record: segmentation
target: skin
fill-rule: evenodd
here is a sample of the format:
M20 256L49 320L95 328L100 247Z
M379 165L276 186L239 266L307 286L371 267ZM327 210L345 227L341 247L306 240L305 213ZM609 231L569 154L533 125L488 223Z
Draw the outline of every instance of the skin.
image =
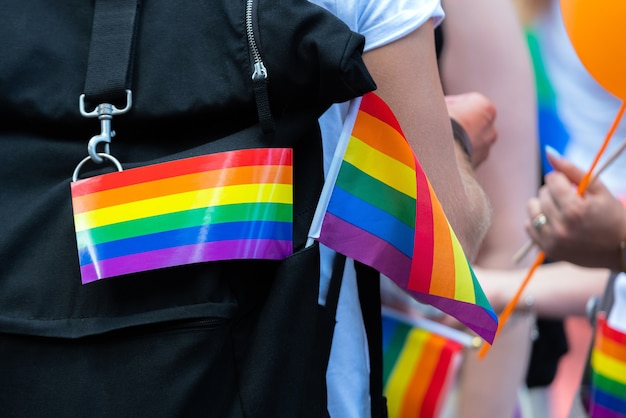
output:
M468 135L472 146L472 150L470 158L471 165L475 169L481 165L487 158L492 147L495 143L497 138L497 131L495 127L496 115L496 109L492 101L482 94L478 92L470 92L456 95L446 95L445 98L448 114L462 126Z
M536 244L552 259L566 261L585 267L599 267L619 271L623 270L619 245L626 237L626 211L619 200L614 197L601 181L592 181L580 197L576 186L582 181L585 172L564 159L548 154L548 159L556 170L545 176L545 185L540 190L537 198L530 199L528 203L528 213L530 218L526 223L526 231ZM546 215L548 222L540 228L532 227L532 220L541 213Z

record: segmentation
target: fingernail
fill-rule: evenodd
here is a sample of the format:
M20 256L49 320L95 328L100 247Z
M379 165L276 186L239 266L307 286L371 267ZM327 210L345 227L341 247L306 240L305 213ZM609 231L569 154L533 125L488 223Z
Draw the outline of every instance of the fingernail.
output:
M557 150L552 147L548 145L547 144L544 148L545 153L553 158L557 159L561 159L563 157L562 156Z

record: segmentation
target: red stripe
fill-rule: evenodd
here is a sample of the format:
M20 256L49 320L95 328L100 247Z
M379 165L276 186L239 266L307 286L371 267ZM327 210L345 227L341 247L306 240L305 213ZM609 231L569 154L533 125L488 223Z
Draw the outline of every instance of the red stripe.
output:
M416 178L417 188L415 229L414 250L408 288L412 290L428 294L430 293L430 283L432 279L432 275L434 255L434 241L433 208L428 182L419 162L416 159Z
M291 150L283 148L262 148L260 149L252 149L231 151L194 157L146 166L132 169L132 176L125 171L117 172L102 176L80 180L72 184L72 196L76 197L92 193L156 180L223 168L257 165L291 165Z
M419 416L421 418L428 418L435 417L437 412L437 407L441 400L440 398L445 387L453 355L461 349L461 345L451 341L446 341L440 353L440 357L432 376L430 378L430 384L424 397Z
M374 93L368 93L363 96L359 109L377 118L396 129L403 137L404 135L402 129L394 114L385 102Z
M610 327L607 322L605 316L601 316L598 318L599 328L601 331L601 337L604 338L609 339L617 344L622 346L626 346L626 334L622 333L621 332Z

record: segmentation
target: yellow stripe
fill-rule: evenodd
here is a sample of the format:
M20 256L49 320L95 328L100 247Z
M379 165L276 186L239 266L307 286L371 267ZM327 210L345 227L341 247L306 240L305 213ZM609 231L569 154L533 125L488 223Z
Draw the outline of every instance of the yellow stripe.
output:
M617 382L624 384L626 384L626 364L602 353L594 349L592 356L591 363L594 370L599 374Z
M76 232L111 224L170 213L213 206L254 202L292 203L292 186L283 184L249 184L205 189L155 198L142 200L77 214L74 218Z
M373 148L354 136L351 138L345 153L344 159L364 172L395 189L413 198L416 198L416 175L414 170L404 164Z
M410 167L415 167L415 158L411 148L404 136L388 123L380 119L365 112L360 111L355 125L352 132L353 136L358 138L381 152L398 161Z
M450 231L452 242L452 246L454 254L456 279L455 280L455 300L472 303L476 303L475 296L475 291L471 273L467 259L461 246L451 226L448 224Z
M384 392L387 398L387 402L389 417L401 417L407 388L410 383L420 358L425 345L425 339L418 333L410 332L406 340L401 353L385 386Z

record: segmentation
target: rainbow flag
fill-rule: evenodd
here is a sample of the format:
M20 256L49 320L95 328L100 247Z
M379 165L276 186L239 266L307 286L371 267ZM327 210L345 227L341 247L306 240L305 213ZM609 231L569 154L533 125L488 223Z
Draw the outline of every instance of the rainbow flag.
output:
M533 65L536 83L537 101L537 110L538 134L540 145L540 149L545 149L545 146L550 146L563 155L569 142L570 136L559 114L557 104L557 100L552 81L548 75L541 48L538 36L534 27L528 25L525 30L528 49L530 53ZM553 170L547 159L546 155L542 151L541 156L542 171L544 175Z
M497 316L489 304L428 180L389 107L376 94L370 93L353 102L330 168L309 236L336 251L378 270L423 303L429 304L455 317L487 341L492 343L497 327Z
M626 334L610 327L603 315L598 315L596 334L591 356L591 391L589 403L591 418L626 418Z
M384 393L387 399L388 414L390 418L405 418L409 417L430 418L438 417L450 390L463 355L463 350L466 345L460 341L437 333L404 320L393 311L383 310L383 371Z
M72 202L82 282L86 283L105 278L156 269L202 262L233 259L282 259L292 254L292 150L283 148L238 150L201 156L121 171L76 181L71 184Z

